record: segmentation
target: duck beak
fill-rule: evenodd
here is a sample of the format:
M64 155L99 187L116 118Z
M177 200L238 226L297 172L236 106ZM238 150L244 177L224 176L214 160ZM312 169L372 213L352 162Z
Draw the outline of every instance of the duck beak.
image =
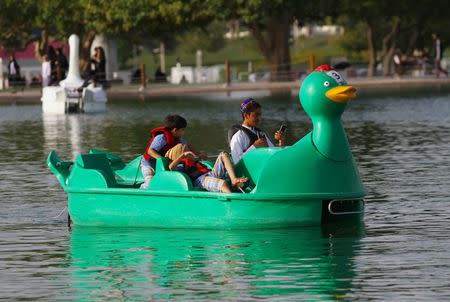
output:
M356 95L356 90L357 89L352 86L338 86L331 89L326 92L326 96L333 101L339 103L344 103L350 99L355 97Z

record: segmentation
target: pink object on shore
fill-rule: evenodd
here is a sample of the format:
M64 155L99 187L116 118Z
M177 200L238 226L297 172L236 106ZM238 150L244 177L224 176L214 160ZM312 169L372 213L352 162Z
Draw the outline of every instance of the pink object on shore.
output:
M13 53L14 53L16 59L31 59L35 58L35 42L31 42L33 43L28 44L26 48L22 50L18 51L14 51L14 52L5 50L0 48L0 57L4 59L8 59L8 56ZM58 48L63 44L59 41L53 41L48 44L54 48ZM65 45L63 51L66 56L67 56L69 52L69 48L68 45Z

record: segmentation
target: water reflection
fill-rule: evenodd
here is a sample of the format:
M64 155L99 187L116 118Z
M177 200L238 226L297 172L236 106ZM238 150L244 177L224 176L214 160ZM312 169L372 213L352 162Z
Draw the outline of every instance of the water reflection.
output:
M292 230L236 231L184 230L109 229L76 227L71 233L70 270L70 291L66 294L78 299L104 299L108 298L123 299L144 299L179 300L204 299L208 300L221 299L227 300L284 297L318 299L326 297L331 298L351 298L352 280L355 274L354 259L360 248L360 240L364 231L362 226L337 230L332 233L322 228L312 228Z
M68 115L64 114L60 115L52 114L43 114L42 117L44 137L44 149L49 150L57 150L63 148L67 153L67 149L69 149L73 160L82 150L81 145L81 134L80 119L79 115Z

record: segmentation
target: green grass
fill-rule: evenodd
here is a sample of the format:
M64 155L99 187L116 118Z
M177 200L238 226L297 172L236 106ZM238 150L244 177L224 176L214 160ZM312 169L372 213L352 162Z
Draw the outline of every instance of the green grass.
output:
M252 37L235 40L226 41L224 47L216 52L203 51L203 65L207 65L224 64L225 60L228 60L232 66L236 67L239 71L247 69L248 62L251 61L255 70L262 70L267 68L267 62L258 48L256 42ZM311 54L314 54L316 58L316 65L323 64L329 64L332 57L345 56L345 51L339 46L339 37L317 36L319 37L302 37L294 41L291 46L291 61L294 67L308 68L308 59ZM166 53L166 71L169 72L171 67L176 65L176 58L180 58L181 65L195 66L196 62L195 53L187 53L180 50L183 47L177 47L174 51ZM159 55L154 55L145 48L135 60L131 59L127 61L128 66L144 63L146 66L146 72L152 76L159 64Z
M301 61L306 59L313 54L316 58L316 64L329 64L331 59L334 57L346 57L346 52L341 47L339 43L340 37L334 36L319 36L315 37L301 37L294 42L291 48L291 56L292 62Z

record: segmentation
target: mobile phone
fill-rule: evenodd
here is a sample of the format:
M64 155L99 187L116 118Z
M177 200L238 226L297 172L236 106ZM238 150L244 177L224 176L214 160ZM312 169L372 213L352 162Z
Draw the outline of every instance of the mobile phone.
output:
M278 131L282 133L284 133L286 131L287 127L287 126L283 124L284 125L281 125Z

